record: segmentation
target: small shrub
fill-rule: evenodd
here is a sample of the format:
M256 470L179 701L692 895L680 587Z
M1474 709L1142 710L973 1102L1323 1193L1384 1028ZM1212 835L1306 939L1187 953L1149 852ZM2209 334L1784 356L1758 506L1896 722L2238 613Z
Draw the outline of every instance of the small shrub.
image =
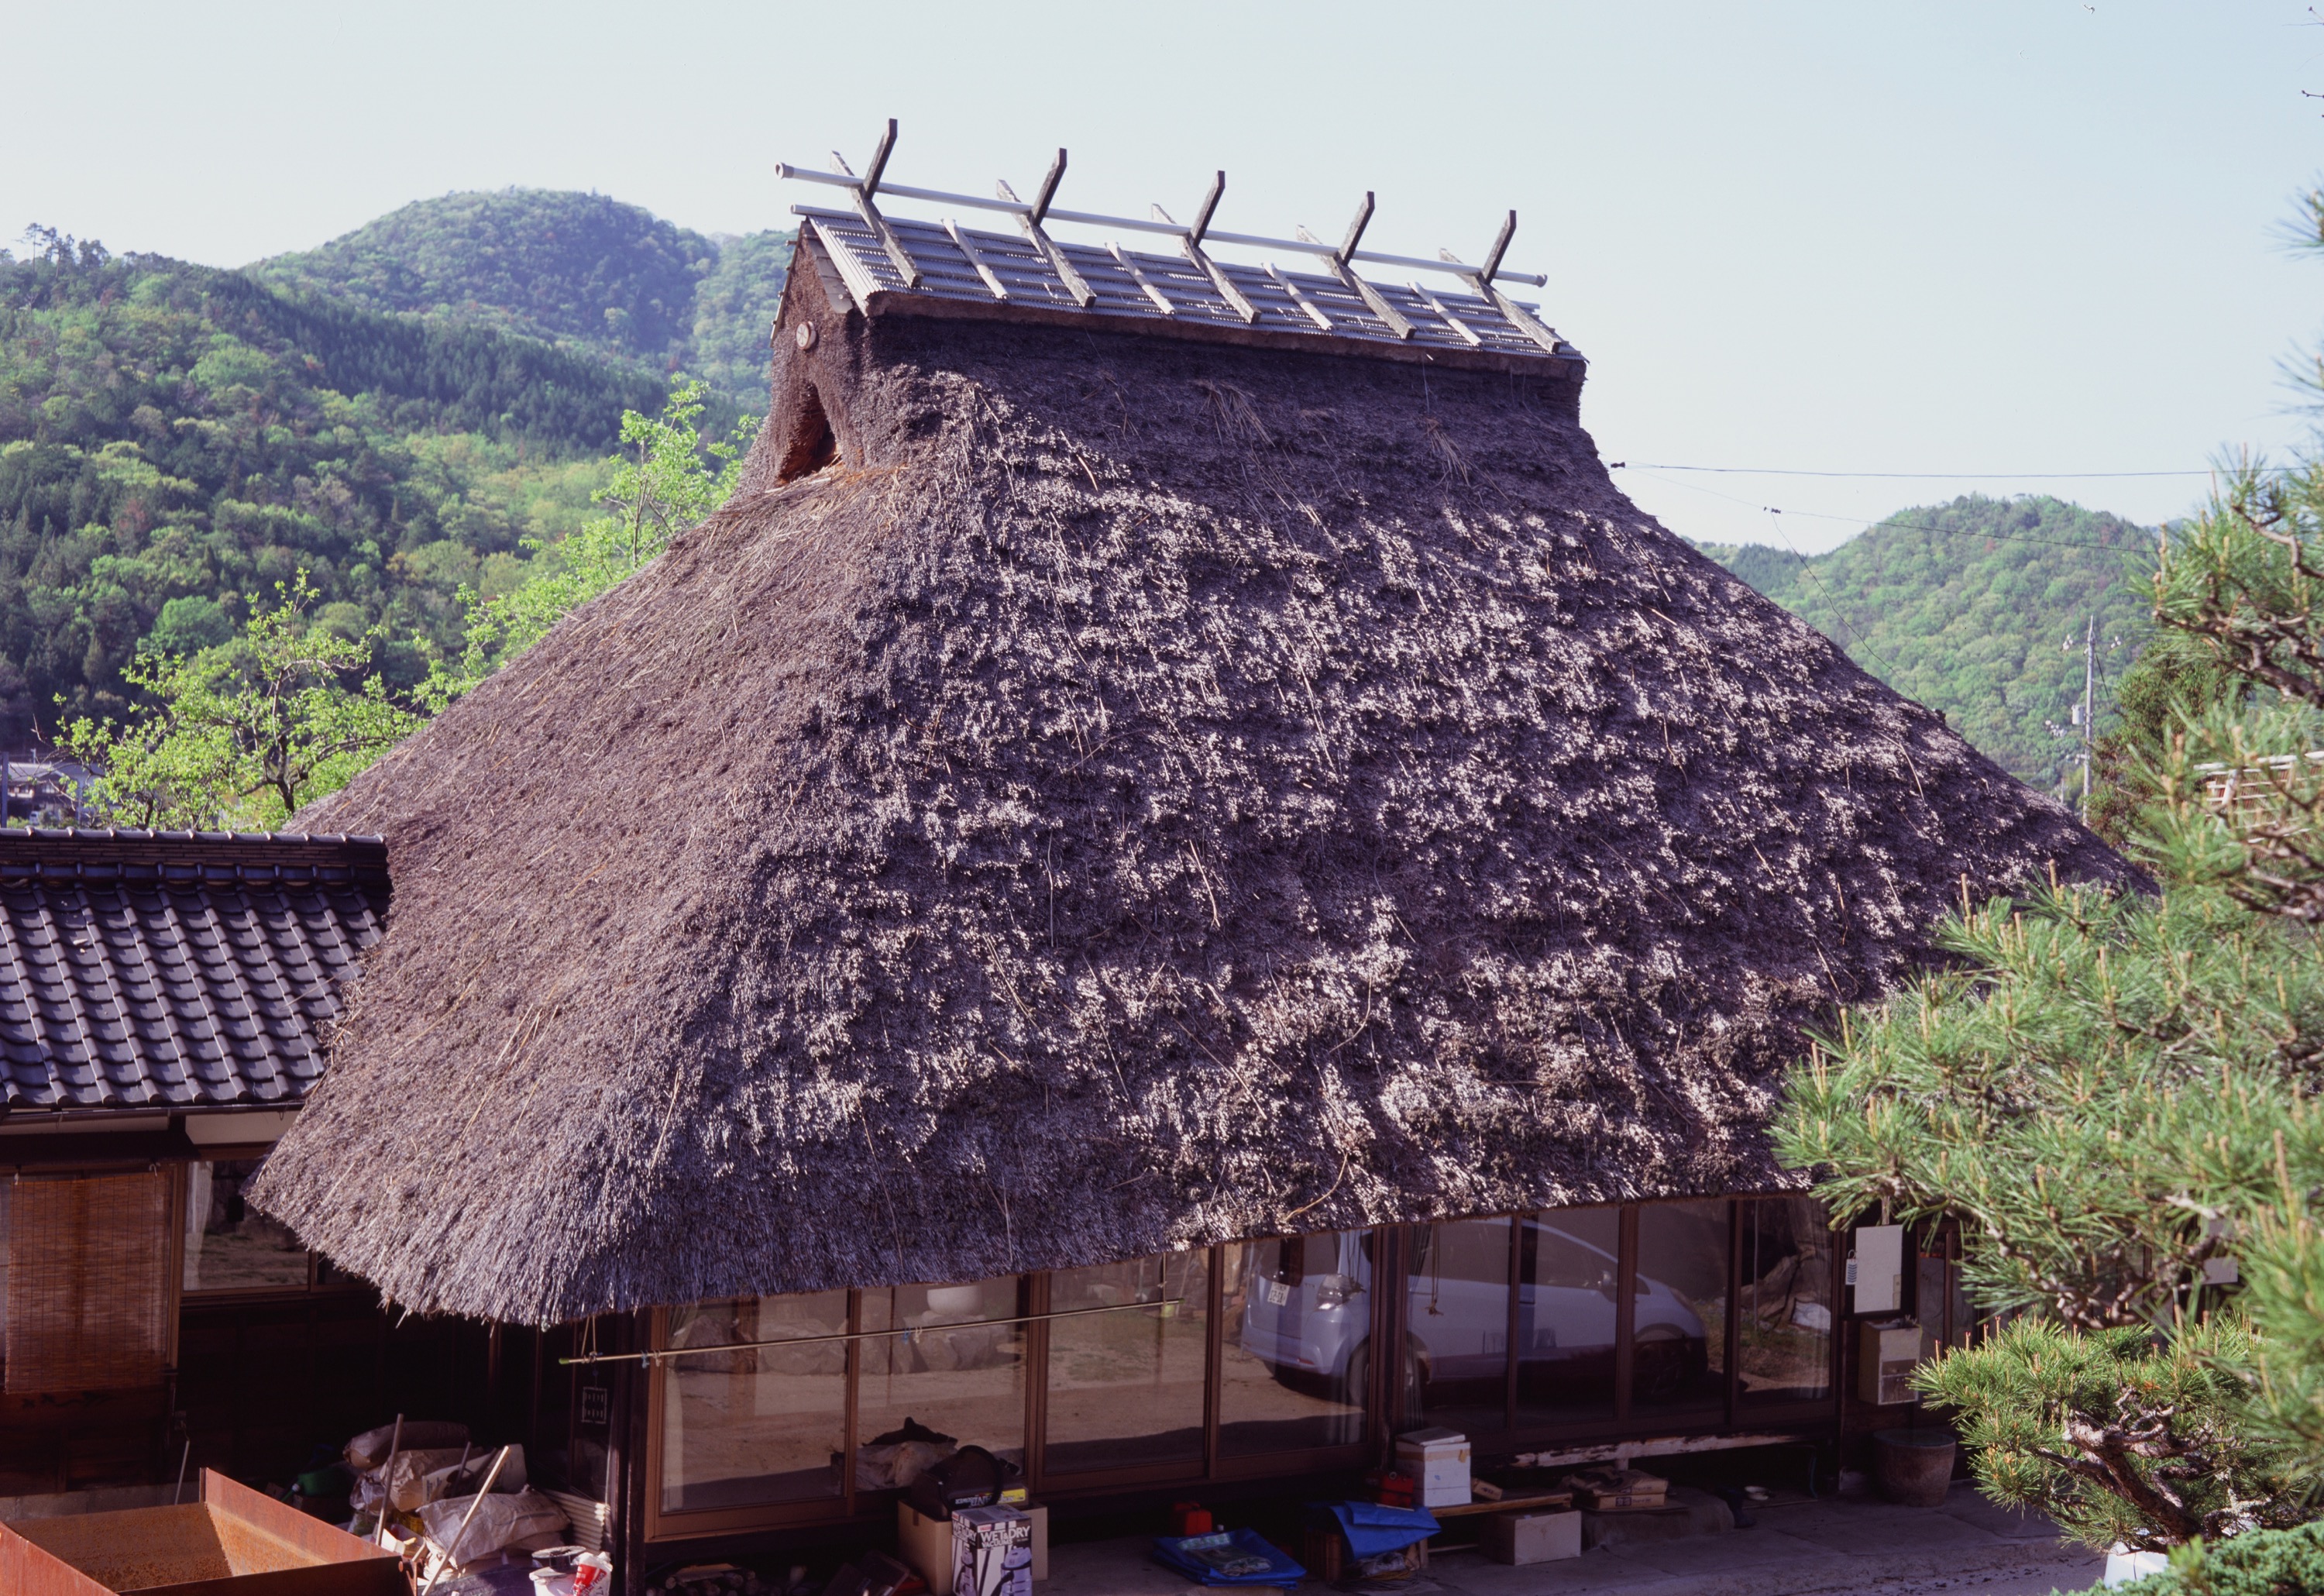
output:
M2254 1531L2209 1546L2197 1541L2173 1554L2169 1570L2117 1588L2120 1596L2306 1596L2324 1591L2324 1523L2313 1522L2288 1529Z

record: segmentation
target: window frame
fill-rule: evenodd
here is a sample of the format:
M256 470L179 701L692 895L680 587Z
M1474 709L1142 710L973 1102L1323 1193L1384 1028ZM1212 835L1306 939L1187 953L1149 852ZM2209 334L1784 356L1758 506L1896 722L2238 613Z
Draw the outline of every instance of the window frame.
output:
M1372 1285L1368 1333L1374 1347L1397 1346L1397 1358L1372 1357L1360 1441L1229 1457L1221 1448L1226 1245L1194 1250L1206 1253L1203 1443L1201 1458L1051 1473L1047 1466L1051 1293L1048 1271L1027 1271L1019 1298L1024 1322L1025 1482L1037 1501L1064 1501L1148 1489L1193 1488L1371 1467L1386 1455L1390 1435L1411 1426L1411 1392L1400 1376L1405 1332L1406 1272L1425 1224L1368 1226ZM1511 1221L1502 1425L1470 1433L1480 1453L1609 1444L1646 1433L1675 1436L1784 1429L1838 1423L1843 1394L1841 1317L1836 1305L1827 1343L1830 1384L1823 1398L1746 1405L1742 1398L1737 1342L1747 1203L1793 1199L1802 1194L1773 1193L1662 1200L1728 1204L1723 1390L1718 1411L1673 1413L1666 1425L1632 1408L1639 1213L1653 1202L1571 1205L1615 1210L1617 1239L1614 1414L1565 1424L1518 1423L1517 1404L1520 1255L1526 1219L1554 1208L1460 1217ZM859 1490L854 1471L862 1397L865 1292L849 1290L841 1491L835 1497L721 1508L664 1510L661 1504L668 1359L648 1361L642 1462L644 1537L649 1544L811 1526L870 1525L890 1518L899 1490ZM656 1353L669 1351L669 1307L651 1310L648 1347ZM1838 1305L1843 1248L1827 1251L1831 1274L1826 1301Z
M173 1287L180 1312L189 1305L300 1300L313 1295L369 1290L367 1283L353 1277L328 1282L319 1278L324 1260L313 1249L305 1250L306 1277L304 1284L188 1288L184 1284L186 1232L190 1220L190 1178L194 1164L261 1162L272 1149L273 1142L252 1144L218 1144L201 1147L197 1157L180 1161L173 1183L176 1220L172 1241L174 1265Z

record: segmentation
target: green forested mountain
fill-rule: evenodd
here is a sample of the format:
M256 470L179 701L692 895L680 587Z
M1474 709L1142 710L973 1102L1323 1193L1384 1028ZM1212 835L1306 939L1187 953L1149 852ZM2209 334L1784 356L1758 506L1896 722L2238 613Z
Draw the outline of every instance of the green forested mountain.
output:
M32 260L0 259L0 740L17 746L60 714L117 711L125 702L119 672L142 641L212 635L304 567L327 603L326 622L351 633L384 620L396 636L450 637L456 586L509 577L526 536L552 538L585 519L625 409L654 411L664 391L655 377L589 354L483 327L393 316L266 286L245 275L150 256L111 257L100 246L48 235Z
M321 293L378 310L503 328L559 343L579 345L666 374L683 369L755 412L764 409L767 330L780 291L789 235L771 232L717 239L671 225L638 208L597 194L510 189L500 192L456 194L410 204L311 251L272 257L249 268L263 281Z
M2095 613L2101 649L2100 728L2106 724L2104 682L2125 669L2150 627L2150 602L2132 585L2157 533L2116 517L2046 497L1996 499L1967 495L1946 504L1902 510L1831 552L1807 558L1762 545L1702 545L1703 551L1832 638L1857 661L1888 685L1936 710L1982 751L2032 786L2055 789L2076 765L2078 744L2050 735L2044 723L2065 726L2082 691L2084 625Z
M143 644L183 650L217 641L303 568L322 599L321 620L350 637L382 625L381 665L395 681L420 675L422 645L456 642L462 585L493 595L515 586L533 542L555 540L588 519L625 411L655 413L679 370L712 384L706 431L723 436L739 414L763 409L767 334L788 254L786 235L711 240L601 196L516 191L422 201L315 250L233 272L145 254L123 255L36 228L28 259L0 250L0 744L21 748L69 715L118 714L130 701L120 670Z

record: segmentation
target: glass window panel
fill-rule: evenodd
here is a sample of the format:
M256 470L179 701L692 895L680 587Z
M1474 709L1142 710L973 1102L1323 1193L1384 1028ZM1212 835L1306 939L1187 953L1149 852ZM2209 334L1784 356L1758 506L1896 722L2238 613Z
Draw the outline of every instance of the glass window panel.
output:
M1618 1208L1547 1210L1527 1219L1520 1233L1517 1405L1519 1425L1563 1424L1611 1418L1614 1413L1619 1237Z
M1831 1237L1821 1204L1803 1195L1745 1203L1737 1367L1739 1397L1744 1401L1822 1399L1830 1396L1833 1328Z
M1961 1347L1972 1346L1977 1338L1978 1328L1984 1317L1972 1305L1968 1296L1962 1267L1959 1259L1955 1258L1947 1263L1947 1288L1950 1344Z
M837 1460L844 1443L846 1342L817 1339L798 1347L741 1348L662 1361L661 1509L672 1512L827 1499L840 1493ZM725 1347L745 1342L829 1337L847 1331L845 1291L808 1295L717 1300L669 1309L668 1344L671 1347Z
M1416 1231L1406 1302L1407 1359L1417 1396L1416 1422L1468 1432L1494 1432L1506 1427L1511 1220L1504 1218L1433 1224Z
M1637 1259L1633 1300L1633 1412L1720 1411L1725 1406L1725 1303L1729 1250L1729 1204L1720 1201L1642 1204L1637 1214Z
M1363 1439L1363 1403L1369 1387L1372 1232L1366 1231L1238 1243L1221 1249L1223 1333L1220 1396L1221 1452L1240 1456L1359 1443Z
M864 1331L903 1329L912 1333L867 1337L862 1343L856 1480L859 1490L907 1486L922 1470L958 1446L979 1445L1022 1470L1024 1458L1026 1325L1013 1321L1024 1313L1020 1277L1006 1277L972 1283L867 1290L862 1296Z
M1922 1329L1922 1357L1932 1358L1945 1347L1969 1347L1974 1339L1975 1314L1967 1298L1960 1260L1952 1256L1954 1238L1947 1232L1923 1241L1918 1259L1916 1312Z
M1198 1466L1203 1455L1204 1387L1207 1337L1207 1252L1190 1252L1091 1268L1055 1271L1050 1277L1050 1312L1103 1310L1050 1321L1045 1467L1053 1471L1073 1471L1171 1462Z
M182 1288L185 1292L306 1289L309 1278L309 1254L286 1227L247 1208L242 1194L261 1166L258 1160L194 1162L189 1167Z

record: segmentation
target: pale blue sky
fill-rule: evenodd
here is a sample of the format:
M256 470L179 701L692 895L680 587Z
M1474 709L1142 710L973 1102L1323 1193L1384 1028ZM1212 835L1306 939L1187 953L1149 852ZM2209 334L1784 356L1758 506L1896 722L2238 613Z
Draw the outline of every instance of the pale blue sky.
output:
M1859 472L2200 470L2224 447L2282 448L2307 428L2287 411L2280 363L2324 332L2324 262L2292 258L2279 241L2294 191L2323 168L2324 27L2292 0L1536 5L47 5L0 0L10 70L0 236L28 222L224 265L317 243L417 197L513 184L601 189L706 232L781 226L794 199L771 176L779 157L818 165L834 144L859 161L882 117L902 119L897 180L985 193L997 175L1027 189L1059 143L1073 150L1061 204L1140 215L1149 200L1190 209L1215 166L1230 172L1221 226L1336 234L1367 187L1380 199L1369 243L1397 253L1481 252L1502 209L1521 213L1512 264L1550 273L1543 313L1593 360L1583 416L1609 459ZM1627 472L1625 485L1677 531L1775 541L1760 504L1784 505L1801 547L1828 547L1864 519L1969 484L1751 477L1658 479ZM2057 482L2060 494L2148 521L2181 512L2202 490L2198 478Z

